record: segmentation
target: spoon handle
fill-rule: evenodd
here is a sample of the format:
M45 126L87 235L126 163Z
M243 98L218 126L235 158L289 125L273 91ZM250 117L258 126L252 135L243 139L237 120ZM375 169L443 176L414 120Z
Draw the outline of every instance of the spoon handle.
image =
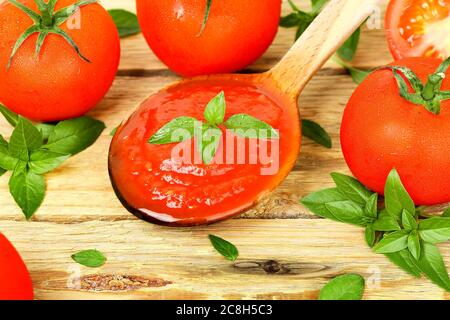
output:
M304 87L311 78L323 65L331 56L365 20L369 16L379 7L380 0L331 0L330 2L297 41L281 61L273 68L269 71L269 75L280 87L287 94L296 99Z

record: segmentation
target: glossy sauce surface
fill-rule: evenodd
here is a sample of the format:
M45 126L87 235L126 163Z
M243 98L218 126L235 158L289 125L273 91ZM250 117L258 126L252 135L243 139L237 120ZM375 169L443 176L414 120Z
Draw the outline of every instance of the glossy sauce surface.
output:
M296 160L300 144L300 131L296 105L292 106L283 97L276 95L267 83L255 83L240 76L234 79L229 77L224 78L216 77L205 80L187 80L149 97L118 130L111 144L109 159L110 174L115 190L125 207L140 218L153 222L171 225L194 225L212 222L223 219L238 213L252 205L285 178ZM206 104L221 91L224 91L227 105L225 120L235 114L246 113L267 123L279 131L280 139L266 140L248 139L226 134L225 128L221 127L224 138L212 163L208 165L194 160L199 156L192 138L180 144L154 145L147 143L151 136L167 123L177 117L189 116L205 122L203 114ZM191 151L190 162L183 161L172 155L175 146ZM267 148L267 152L260 152L263 143ZM240 157L236 155L240 149Z

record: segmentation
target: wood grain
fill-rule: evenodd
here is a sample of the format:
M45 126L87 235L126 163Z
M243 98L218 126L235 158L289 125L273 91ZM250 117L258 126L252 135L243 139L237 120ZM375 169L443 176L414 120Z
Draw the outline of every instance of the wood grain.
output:
M302 151L294 169L285 182L267 199L257 207L234 219L210 226L184 229L174 229L155 226L136 219L123 208L113 194L108 178L106 163L111 130L131 113L143 99L178 78L152 55L141 34L122 40L122 60L118 76L110 92L91 114L105 122L108 127L97 143L88 150L71 159L60 168L47 176L48 189L44 204L31 222L25 222L21 213L9 195L6 176L0 178L0 230L17 246L30 270L37 299L206 299L213 298L236 299L315 299L321 286L333 276L346 272L357 272L365 276L368 286L364 299L450 299L449 295L425 279L415 279L405 274L380 255L373 254L364 243L361 229L317 218L299 204L299 199L308 193L333 185L328 173L335 171L349 173L340 151L339 136L340 121L345 104L356 86L344 70L330 61L307 86L300 98L300 112L303 117L317 121L323 125L332 136L334 146L329 151L305 139L302 143ZM382 31L364 29L355 65L370 68L391 62ZM268 53L244 72L264 72L279 61L293 43L294 31L281 29ZM241 257L236 266L228 262L214 252L207 238L209 232L223 237L238 245ZM69 256L77 251L96 247L107 255L108 261L101 269L90 269L74 264ZM104 0L103 4L109 8L120 7L134 10L134 0ZM0 119L0 133L8 136L12 128ZM450 244L441 245L446 261L450 263ZM79 288L73 286L78 270L81 281ZM309 1L296 1L305 7Z
M61 299L65 298L88 299L110 298L213 299L316 299L320 288L331 278L341 273L356 272L363 275L367 282L366 299L394 298L401 299L440 299L449 297L443 291L425 280L417 280L401 272L383 256L371 253L364 242L361 229L324 220L255 220L250 223L243 220L231 220L210 226L184 229L166 228L136 221L123 221L109 222L93 221L74 224L61 224L50 222L31 222L24 227L23 222L1 221L0 227L15 244L27 262L33 277L37 299ZM107 255L107 263L101 268L91 269L74 264L70 257L74 252L93 246ZM240 251L240 259L234 264L226 260L214 251L206 238L209 233L220 235L236 244ZM450 257L450 244L442 245L447 261ZM76 282L79 274L82 281Z

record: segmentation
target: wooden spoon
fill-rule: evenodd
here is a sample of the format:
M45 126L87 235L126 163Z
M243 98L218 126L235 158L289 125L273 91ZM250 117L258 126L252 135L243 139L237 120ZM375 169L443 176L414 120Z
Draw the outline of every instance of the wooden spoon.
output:
M176 83L149 97L118 130L111 144L109 159L110 176L115 191L124 206L139 218L156 223L173 226L189 226L215 222L232 216L249 208L282 182L295 164L300 147L300 119L297 102L300 93L311 78L330 57L373 11L379 0L332 0L325 8L281 61L267 73L248 75L216 75L193 78ZM180 116L202 117L202 107L210 100L187 100L201 92L207 96L224 90L227 97L227 115L233 115L243 110L272 125L280 131L279 171L271 175L258 175L259 166L238 167L207 165L181 167L174 163L170 153L174 145L149 145L149 138L166 123ZM243 97L249 101L234 101Z

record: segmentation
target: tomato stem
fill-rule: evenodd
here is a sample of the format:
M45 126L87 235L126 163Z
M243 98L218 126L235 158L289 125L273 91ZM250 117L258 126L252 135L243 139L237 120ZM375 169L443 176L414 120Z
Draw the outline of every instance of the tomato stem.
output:
M428 77L428 80L422 91L422 96L425 100L429 101L434 99L435 98L437 93L439 93L443 78L439 75L437 74L433 74Z
M430 112L436 115L440 113L442 101L450 99L450 91L442 91L441 89L443 81L446 76L446 72L450 65L450 56L438 68L435 73L429 75L428 80L424 86L422 82L413 71L408 68L400 66L391 66L380 68L383 69L389 69L393 71L396 80L399 87L400 95L403 98L414 104L423 106ZM414 92L410 92L409 86L410 88L411 86ZM399 74L401 72L404 77Z
M206 7L204 17L200 31L197 37L200 37L204 31L206 27L207 22L209 18L212 2L212 0L207 0L206 3Z
M80 0L73 4L54 12L55 5L58 0L50 0L46 4L44 0L34 0L39 10L40 14L29 8L17 0L9 0L7 1L29 16L33 20L34 24L27 29L18 39L13 47L7 66L9 70L13 59L17 52L26 40L32 35L36 33L38 34L35 51L38 56L43 44L48 34L52 33L60 36L68 42L72 46L79 57L87 62L91 62L87 58L82 55L79 48L69 35L59 27L68 19L83 6L99 2L96 0Z

